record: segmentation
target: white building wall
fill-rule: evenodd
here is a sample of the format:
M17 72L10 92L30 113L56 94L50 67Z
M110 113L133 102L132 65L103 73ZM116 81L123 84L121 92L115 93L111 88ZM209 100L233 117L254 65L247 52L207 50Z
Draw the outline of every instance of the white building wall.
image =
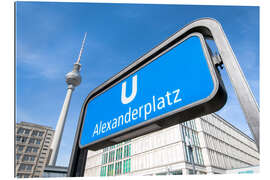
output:
M227 122L222 119L218 116L214 114L215 115L208 115L198 119L196 121L198 125L200 141L202 145L204 155L209 155L205 159L205 166L211 166L223 169L229 169L234 168L245 167L253 165L259 165L259 155L255 143L247 136Z
M256 145L252 140L230 124L218 116L214 114L197 118L191 122L185 123L185 128L193 137L193 134L198 134L198 141L196 147L197 149L201 149L203 164L196 164L196 169L201 173L215 174L216 173L225 173L227 169L250 166L251 165L259 165L259 155L256 149ZM184 125L177 125L155 132L136 138L131 140L131 157L127 157L131 159L131 171L126 175L146 175L165 174L171 171L181 170L183 174L189 174L192 167L191 163L188 163L182 127ZM100 176L101 166L107 166L101 164L102 158L103 150L97 151L89 151L86 165L85 176ZM193 149L194 159L198 161L196 154Z
M87 156L87 159L85 167L85 171L84 176L98 176L100 175L101 159L103 150L94 151L90 151L89 149Z
M184 161L183 151L181 140L179 129L179 125L164 129L160 131L149 134L132 140L131 159L132 165L131 170L132 174L144 174L144 172L139 171L148 171L152 172L153 168L157 168L164 165L169 164L173 164L179 162Z

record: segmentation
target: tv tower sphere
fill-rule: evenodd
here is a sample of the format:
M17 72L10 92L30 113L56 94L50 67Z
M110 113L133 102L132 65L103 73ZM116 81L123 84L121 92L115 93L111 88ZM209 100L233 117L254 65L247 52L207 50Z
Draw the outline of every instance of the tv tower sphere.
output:
M73 70L70 72L66 74L66 83L68 84L68 88L74 88L79 85L80 85L81 81L80 69L81 65L76 63L75 62Z

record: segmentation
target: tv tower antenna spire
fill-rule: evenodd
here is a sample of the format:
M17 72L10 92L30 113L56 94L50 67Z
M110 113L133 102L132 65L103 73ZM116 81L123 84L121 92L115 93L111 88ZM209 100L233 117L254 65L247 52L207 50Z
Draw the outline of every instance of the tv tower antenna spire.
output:
M51 146L51 149L52 151L50 160L48 165L55 166L59 149L60 144L64 128L66 118L68 111L71 98L73 90L75 89L75 87L80 85L81 81L80 69L81 65L79 64L82 52L84 47L85 41L87 34L87 32L86 32L83 39L82 44L78 58L74 66L72 71L66 74L66 82L68 86L67 94L66 95L64 102L57 124L53 139Z
M82 52L84 47L85 41L87 35L87 31L84 36L84 37L80 51L76 64L79 64Z

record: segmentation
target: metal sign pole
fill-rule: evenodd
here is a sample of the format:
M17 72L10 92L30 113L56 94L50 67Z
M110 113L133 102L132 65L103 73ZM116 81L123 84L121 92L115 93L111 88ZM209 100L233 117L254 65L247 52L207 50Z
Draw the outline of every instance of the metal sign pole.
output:
M172 36L185 36L193 32L198 32L202 34L205 38L213 39L218 49L220 56L222 60L231 82L234 88L247 122L254 138L258 151L260 150L260 127L259 123L260 119L260 114L257 102L256 101L244 75L236 58L227 38L219 22L214 19L210 18L203 18L192 22L176 33Z
M256 101L244 75L238 62L222 28L222 27L216 20L207 18L206 19L202 19L189 24L195 27L203 26L209 29L205 31L208 35L212 36L213 40L214 40L217 47L222 60L235 91L241 106L250 129L253 135L256 144L259 152L260 146L260 133L259 124L260 114L257 102Z
M82 177L84 174L87 157L87 153L89 151L85 148L86 149L81 149L79 146L79 138L81 133L83 117L83 110L85 107L85 102L81 111L77 127L76 134L74 140L71 156L68 169L67 177Z

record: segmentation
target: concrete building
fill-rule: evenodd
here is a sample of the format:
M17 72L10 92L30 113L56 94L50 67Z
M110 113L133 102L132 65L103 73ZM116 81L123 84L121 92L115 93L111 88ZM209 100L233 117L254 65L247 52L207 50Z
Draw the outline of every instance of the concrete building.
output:
M46 178L49 177L66 177L67 175L68 168L67 167L59 166L53 166L47 165L49 166L46 166L43 172L43 176L41 176Z
M196 174L221 174L225 173L230 169L240 168L259 165L259 155L254 141L235 127L214 113L199 118L155 132L143 136L97 151L88 151L87 159L84 176L106 176L129 175L182 175L193 174L192 158L193 157L195 166ZM191 139L192 149L192 156L187 146L186 140Z
M50 145L53 139L54 131L52 128L31 123L25 122L21 122L16 124L16 144L15 148L16 158L16 177L20 178L37 177L42 177L43 171L45 167L48 163L50 156Z

